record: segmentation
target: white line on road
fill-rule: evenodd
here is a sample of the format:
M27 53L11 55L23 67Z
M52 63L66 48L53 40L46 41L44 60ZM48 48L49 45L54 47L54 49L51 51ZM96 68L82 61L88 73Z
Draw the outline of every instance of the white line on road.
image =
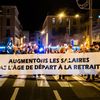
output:
M99 82L97 83L98 82L93 82L95 85L100 87L100 83Z
M19 90L19 88L15 88L14 92L10 100L15 100Z
M45 76L41 76L42 79L37 79L37 86L40 87L50 87L50 86L47 81Z
M56 100L62 100L57 90L53 90L54 94L56 98Z
M100 88L94 84L87 82L85 82L85 79L81 77L75 76L72 77L75 79L80 83L85 86L91 86L95 88L100 91ZM82 82L82 80L83 80L83 81Z
M96 85L98 85L97 82L95 86L95 82L91 83L88 83L89 85L95 88L100 91L100 88ZM86 80L82 77L79 77L84 80ZM85 83L87 83L86 81ZM93 85L93 83L94 83L94 84Z
M77 76L72 76L72 77L84 86L91 86L91 84L86 82L85 81L85 80Z
M2 87L2 86L5 82L7 79L8 78L0 78L0 87Z
M68 82L58 82L58 84L62 87L72 87L72 85Z
M53 76L56 81L57 79L57 83L62 87L73 87L71 83L68 82L63 80L64 81L58 81L57 78L58 80L57 76Z
M14 83L13 87L24 87L25 85L25 79L16 79ZM19 77L20 76L16 77L19 78ZM26 77L25 75L24 78Z

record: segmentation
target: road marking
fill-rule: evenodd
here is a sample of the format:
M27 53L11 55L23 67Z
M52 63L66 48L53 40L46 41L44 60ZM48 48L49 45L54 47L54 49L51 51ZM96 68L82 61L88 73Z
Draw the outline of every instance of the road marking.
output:
M72 85L68 82L58 82L58 84L62 87L72 87Z
M95 88L100 91L100 88L97 86L98 84L94 82L93 83L89 83L91 87L91 86ZM80 77L81 79L85 80L83 77ZM85 82L86 84L87 82ZM99 86L100 86L100 83ZM94 83L94 84L93 83Z
M0 78L0 87L2 87L5 82L7 79L8 78Z
M81 83L82 85L84 85L84 86L92 86L93 87L100 91L100 88L94 84L89 82L85 82L85 79L81 77L78 77L78 76L73 76L74 79L77 80L78 82ZM84 80L82 81L82 80ZM84 81L84 82L83 82Z
M57 83L62 87L72 87L74 86L70 83L66 81L62 80L63 81L58 81L57 78L58 80L57 76L53 76L55 80L57 80Z
M95 83L95 85L100 87L100 83L99 82L97 83L98 82L93 82L94 85Z
M10 100L15 100L19 90L19 88L15 88L14 92Z
M14 83L13 87L24 87L25 85L25 79L21 79L16 79ZM23 77L25 78L27 76ZM18 78L19 78L19 76L17 77ZM20 77L20 78L21 78L22 77Z
M42 79L37 79L37 86L40 87L50 87L50 86L47 81L45 76L41 76Z
M56 98L56 100L62 100L57 90L53 90L54 94Z
M92 85L93 87L100 91L100 88L93 84Z
M84 79L77 76L71 76L80 83L85 86L91 86L91 84L86 82L85 81ZM84 81L84 82L83 83L83 81Z

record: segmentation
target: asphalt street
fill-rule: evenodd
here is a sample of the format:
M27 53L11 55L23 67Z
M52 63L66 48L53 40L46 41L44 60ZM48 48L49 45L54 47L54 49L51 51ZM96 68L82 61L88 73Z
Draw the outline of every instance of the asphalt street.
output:
M97 80L94 82L87 82L84 80L86 79L81 76L67 76L66 75L65 80L58 80L58 76L45 76L43 75L39 78L35 78L32 76L28 76L22 75L20 76L0 76L0 100L100 100L100 81L98 80Z

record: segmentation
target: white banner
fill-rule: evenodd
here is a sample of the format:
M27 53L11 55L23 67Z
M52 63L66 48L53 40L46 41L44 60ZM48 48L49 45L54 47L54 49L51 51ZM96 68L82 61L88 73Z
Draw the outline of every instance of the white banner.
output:
M5 55L7 54L0 55L0 75L4 74L13 75L19 75L24 74L28 75L39 74L47 74L51 75L56 74L76 75L83 74L100 74L100 54L99 52L96 52L92 53L75 53L59 54L13 54Z

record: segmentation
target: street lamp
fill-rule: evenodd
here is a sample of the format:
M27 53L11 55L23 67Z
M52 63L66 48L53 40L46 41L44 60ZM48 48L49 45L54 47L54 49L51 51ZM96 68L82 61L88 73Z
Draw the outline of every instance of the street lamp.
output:
M40 32L42 36L43 35L45 34L45 30L43 30Z
M90 42L90 46L92 43L92 0L89 0L89 30Z
M59 18L60 22L61 24L62 22L62 18L66 17L66 14L64 12L60 12L57 16Z
M79 18L80 16L81 15L77 14L76 13L75 18Z
M58 17L61 18L65 17L67 15L63 12L62 12L58 14Z
M79 0L76 0L77 4L78 5L80 9L86 9L87 10L88 9L89 11L89 36L90 46L92 43L92 0L86 0L86 2L82 4L79 4ZM87 7L88 7L88 8L87 8Z
M99 20L100 19L100 15L98 15Z

